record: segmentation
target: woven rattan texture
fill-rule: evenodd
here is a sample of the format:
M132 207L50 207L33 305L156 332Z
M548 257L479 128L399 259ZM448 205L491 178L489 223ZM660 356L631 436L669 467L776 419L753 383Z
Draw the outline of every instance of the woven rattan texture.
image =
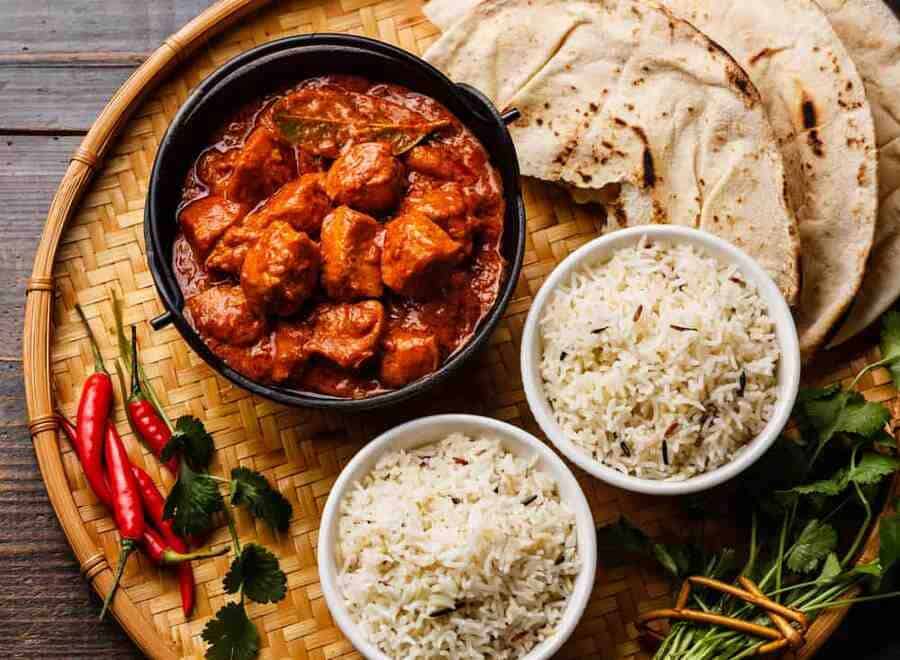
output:
M91 371L92 361L85 333L73 310L77 301L85 307L109 365L116 359L111 289L124 300L126 324L137 324L145 368L170 415L192 414L202 418L214 436L217 449L214 471L223 475L239 464L263 471L293 503L294 515L289 532L276 540L267 529L239 513L238 528L242 541L258 540L276 551L288 576L290 595L279 604L249 606L264 641L263 658L327 659L359 657L332 622L318 585L315 552L319 517L330 488L343 466L365 442L389 427L413 417L440 412L473 412L506 420L539 434L526 406L518 366L520 332L533 295L552 268L571 251L603 230L603 218L595 209L575 208L559 190L527 180L528 234L524 269L513 299L488 348L470 364L465 374L405 410L352 416L286 408L255 397L221 379L193 354L173 328L153 333L147 321L162 311L145 261L142 226L148 178L157 146L176 110L199 80L236 54L278 37L320 31L348 32L376 37L420 54L437 36L437 30L420 15L421 0L313 0L278 2L200 50L142 105L120 136L65 231L56 259L52 346L52 385L61 411L73 416L82 382ZM644 658L632 621L637 612L669 603L669 584L649 567L627 564L615 567L601 566L592 599L582 622L560 658ZM124 590L154 628L185 657L202 657L204 646L199 636L206 622L225 601L221 582L230 562L227 557L197 563L198 607L190 622L182 616L177 585L172 573L156 569L138 554L125 574ZM631 495L608 487L576 470L599 525L624 514L651 533L679 533L684 527L676 502ZM63 444L63 460L69 483L85 525L110 563L116 560L118 538L108 512L93 498L71 446ZM167 493L173 479L134 437L118 405L117 418L132 460L147 469ZM867 397L886 401L896 395L883 372L864 379ZM216 546L228 542L227 530L221 529L209 540ZM858 365L848 364L829 379L847 377Z

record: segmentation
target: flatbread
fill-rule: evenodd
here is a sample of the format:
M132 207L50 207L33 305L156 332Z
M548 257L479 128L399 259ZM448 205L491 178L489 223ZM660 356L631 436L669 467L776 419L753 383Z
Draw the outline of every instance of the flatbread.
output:
M662 4L722 46L744 69L760 93L783 155L788 185L788 199L796 215L800 228L802 280L800 299L794 310L802 353L807 359L823 344L835 324L839 322L860 288L874 235L877 211L877 155L872 114L861 79L850 56L819 7L811 0L660 0Z
M900 22L883 0L817 0L855 63L864 82L874 118L878 157L879 189L879 212L874 243L861 289L852 306L846 320L829 346L835 346L853 337L872 323L894 303L900 293Z
M654 222L687 225L715 233L747 251L768 271L790 303L795 301L799 288L799 239L796 219L786 200L784 167L778 144L757 91L740 67L720 48L687 23L661 8L638 0L482 0L455 22L424 56L456 80L472 84L488 94L500 108L517 107L523 115L511 128L523 174L566 185L608 205L611 229ZM519 49L523 57L496 57L508 48Z

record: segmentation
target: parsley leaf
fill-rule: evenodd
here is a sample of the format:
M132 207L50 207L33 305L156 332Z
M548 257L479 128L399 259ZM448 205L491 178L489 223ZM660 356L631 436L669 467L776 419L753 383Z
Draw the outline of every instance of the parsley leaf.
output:
M287 580L284 572L280 570L278 558L272 553L260 545L251 543L245 546L240 555L233 560L231 567L224 580L225 592L233 594L242 590L245 595L253 601L261 603L276 602L281 600L285 597Z
M882 329L880 345L882 357L881 362L887 362L887 366L895 386L900 388L900 312L896 311L889 311L882 316Z
M260 473L241 467L231 470L231 503L236 506L247 505L252 515L257 518L263 520L272 528L279 531L287 531L292 513L292 505L280 492L271 487L268 481Z
M857 483L864 485L879 483L882 479L900 469L900 459L873 452L866 452L855 467L844 467L829 479L822 480L796 487L789 491L803 495L813 495L834 496L840 494L852 483Z
M222 510L224 502L216 481L207 474L195 472L186 466L182 466L178 480L167 497L163 514L165 519L172 519L174 530L181 536L200 534L208 530L212 525L212 514Z
M210 645L206 653L206 659L211 660L253 660L259 654L260 642L258 631L247 615L242 603L229 603L219 610L215 619L210 620L203 629L202 639Z
M814 571L822 560L826 558L828 554L834 551L837 545L838 537L836 530L830 525L821 522L817 519L811 519L804 528L785 559L789 569L797 573L808 573Z
M167 461L175 455L180 454L191 469L195 471L205 470L211 462L214 449L213 440L201 421L190 415L181 417L177 420L174 432L159 456L163 462Z

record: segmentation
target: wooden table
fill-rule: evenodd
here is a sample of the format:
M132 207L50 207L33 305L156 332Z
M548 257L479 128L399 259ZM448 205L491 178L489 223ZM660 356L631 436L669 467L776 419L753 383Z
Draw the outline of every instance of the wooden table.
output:
M142 60L170 34L211 3L206 0L0 0L0 586L0 657L137 658L141 655L114 621L98 622L99 600L83 581L50 505L36 462L27 428L22 376L21 347L24 289L49 204L70 156L110 96ZM900 649L887 650L888 640L897 638L890 630L876 633L871 610L860 607L820 657L827 660L849 657L865 658L865 652L880 649L884 658L900 656Z

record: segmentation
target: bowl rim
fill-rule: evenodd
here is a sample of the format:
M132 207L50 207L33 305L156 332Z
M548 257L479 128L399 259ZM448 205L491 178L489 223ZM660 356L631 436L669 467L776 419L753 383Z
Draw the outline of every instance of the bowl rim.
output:
M421 394L453 375L485 344L500 321L515 291L524 260L525 240L525 211L517 154L503 116L483 94L468 86L455 83L433 66L414 54L385 42L359 35L325 32L285 37L265 43L237 55L214 70L196 87L178 109L159 144L151 170L144 215L144 233L147 261L157 294L166 312L150 323L156 329L172 323L193 351L217 373L236 385L256 395L287 405L336 410L363 411L394 405ZM469 128L475 119L494 125L509 163L491 162L504 180L504 197L507 207L504 219L504 231L512 234L513 258L507 260L505 277L493 306L479 323L470 340L447 358L437 371L403 387L364 398L341 398L261 383L242 374L215 355L186 319L183 312L183 300L170 264L165 258L164 242L156 227L167 220L157 213L162 186L167 185L162 166L164 155L174 142L179 131L208 94L248 71L258 62L286 56L286 51L301 53L320 49L337 49L398 59L407 65L418 68L451 94L455 94L472 115L470 119L456 115ZM506 186L506 170L514 187Z
M377 660L391 660L365 637L348 614L337 580L337 570L333 549L336 543L341 501L352 486L370 471L380 457L395 449L420 446L434 442L446 436L445 427L459 427L462 432L481 432L497 434L508 448L510 442L524 452L538 454L546 471L555 479L560 488L570 491L565 501L575 515L579 555L582 565L557 630L522 658L522 660L546 660L552 657L573 633L589 602L596 576L597 554L596 530L591 510L583 490L571 470L549 446L530 433L508 423L484 416L465 414L440 414L413 420L388 430L362 448L343 469L331 489L321 517L317 547L317 563L321 588L330 612L341 631L365 657ZM404 438L419 435L421 439L404 442Z
M799 390L801 371L801 357L796 327L789 307L772 279L753 258L731 243L709 233L688 227L668 225L646 225L619 230L592 240L572 253L553 270L541 287L530 309L525 323L520 353L520 362L527 403L539 426L552 443L568 458L584 470L605 483L633 492L654 495L677 496L705 491L732 479L748 468L770 448L788 421ZM651 239L690 243L700 247L720 260L735 264L756 284L774 324L781 355L778 369L779 393L774 412L764 429L731 461L711 471L679 481L652 480L623 473L596 460L567 437L556 421L545 393L539 367L540 353L539 319L549 299L564 279L587 262L609 256L617 250L634 245L645 236Z

